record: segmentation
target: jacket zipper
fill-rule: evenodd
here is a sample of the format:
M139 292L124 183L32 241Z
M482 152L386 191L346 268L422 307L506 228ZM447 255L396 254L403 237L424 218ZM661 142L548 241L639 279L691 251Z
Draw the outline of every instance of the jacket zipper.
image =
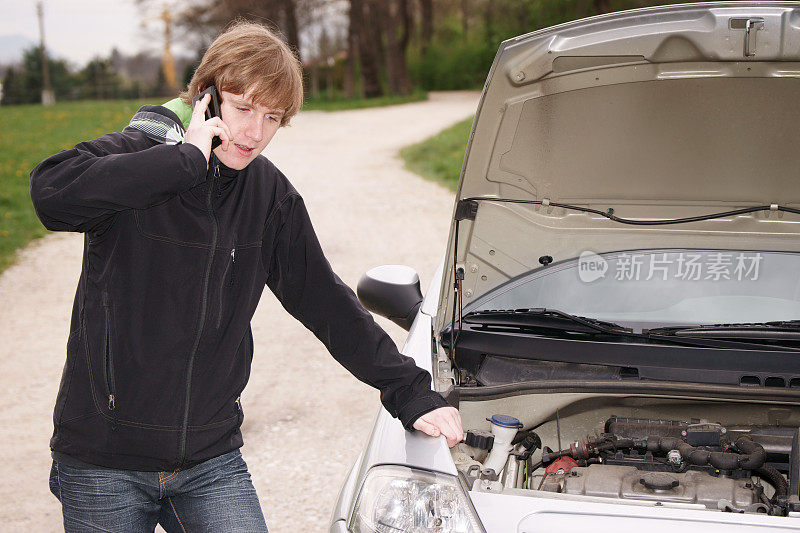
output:
M231 273L228 286L229 285L231 288L234 284L235 274L235 254L236 250L234 246L231 251Z
M219 175L219 165L217 162L214 166L211 181L209 185L206 201L212 223L212 239L205 273L197 335L191 350L187 367L184 415L181 430L179 448L179 467L185 463L186 455L186 445L188 426L192 378L194 360L198 349L206 319L210 278L219 231L218 222L213 207L212 196L215 182Z
M222 277L222 283L220 284L219 297L219 308L216 328L219 329L221 325L223 306L224 289L226 285L224 282L230 269L230 278L227 286L233 287L235 267L235 254L236 250L234 246L231 251L230 256L230 260L226 266L225 270Z
M112 335L110 306L108 293L103 292L102 296L105 318L104 360L105 376L108 394L108 407L109 411L114 411L115 407L115 389L111 341Z

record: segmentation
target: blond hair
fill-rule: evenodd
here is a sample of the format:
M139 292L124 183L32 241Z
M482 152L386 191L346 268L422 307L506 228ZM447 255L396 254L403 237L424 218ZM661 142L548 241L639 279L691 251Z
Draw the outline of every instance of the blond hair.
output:
M266 27L256 23L237 21L217 37L205 53L186 90L179 95L186 103L190 103L193 96L212 85L219 90L241 95L252 89L254 103L285 111L280 125L284 127L301 108L303 97L302 72L300 62L287 44Z

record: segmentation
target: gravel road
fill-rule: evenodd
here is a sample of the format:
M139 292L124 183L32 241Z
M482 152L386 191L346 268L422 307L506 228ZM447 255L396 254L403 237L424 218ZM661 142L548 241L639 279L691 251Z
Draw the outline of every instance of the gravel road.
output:
M304 112L294 119L291 127L281 130L264 153L282 169L304 197L326 255L341 278L353 287L363 272L379 264L406 264L417 269L425 289L443 252L453 200L452 193L403 169L397 153L401 147L417 142L474 113L478 100L478 93L433 93L428 101L391 107L330 113ZM251 379L242 400L245 413L243 454L249 465L271 533L324 531L341 483L365 441L380 403L377 392L354 379L327 354L322 345L284 310L269 291L265 292L252 323L256 345ZM50 464L48 442L52 429L52 409L62 369L72 301L80 269L82 236L77 234L52 234L21 251L19 262L0 276L0 487L0 529L7 531L45 532L62 530L60 505L47 489ZM385 320L378 319L399 345L404 339L404 331Z

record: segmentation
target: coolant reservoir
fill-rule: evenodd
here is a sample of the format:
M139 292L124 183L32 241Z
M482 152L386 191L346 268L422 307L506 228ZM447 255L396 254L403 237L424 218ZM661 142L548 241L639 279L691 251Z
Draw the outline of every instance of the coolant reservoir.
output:
M491 430L494 435L494 443L491 451L484 464L484 468L491 468L496 474L500 474L506 463L509 454L512 448L512 442L517 432L522 426L520 422L517 418L506 415L494 415L487 419L491 424Z

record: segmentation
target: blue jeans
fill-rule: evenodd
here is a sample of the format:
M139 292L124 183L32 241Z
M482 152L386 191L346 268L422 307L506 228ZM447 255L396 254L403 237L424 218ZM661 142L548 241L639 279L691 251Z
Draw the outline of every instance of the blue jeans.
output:
M153 532L158 522L168 532L218 532L267 533L267 527L249 472L238 449L185 470L173 472L143 472L100 468L84 469L53 461L50 479L50 489L61 502L65 532Z

